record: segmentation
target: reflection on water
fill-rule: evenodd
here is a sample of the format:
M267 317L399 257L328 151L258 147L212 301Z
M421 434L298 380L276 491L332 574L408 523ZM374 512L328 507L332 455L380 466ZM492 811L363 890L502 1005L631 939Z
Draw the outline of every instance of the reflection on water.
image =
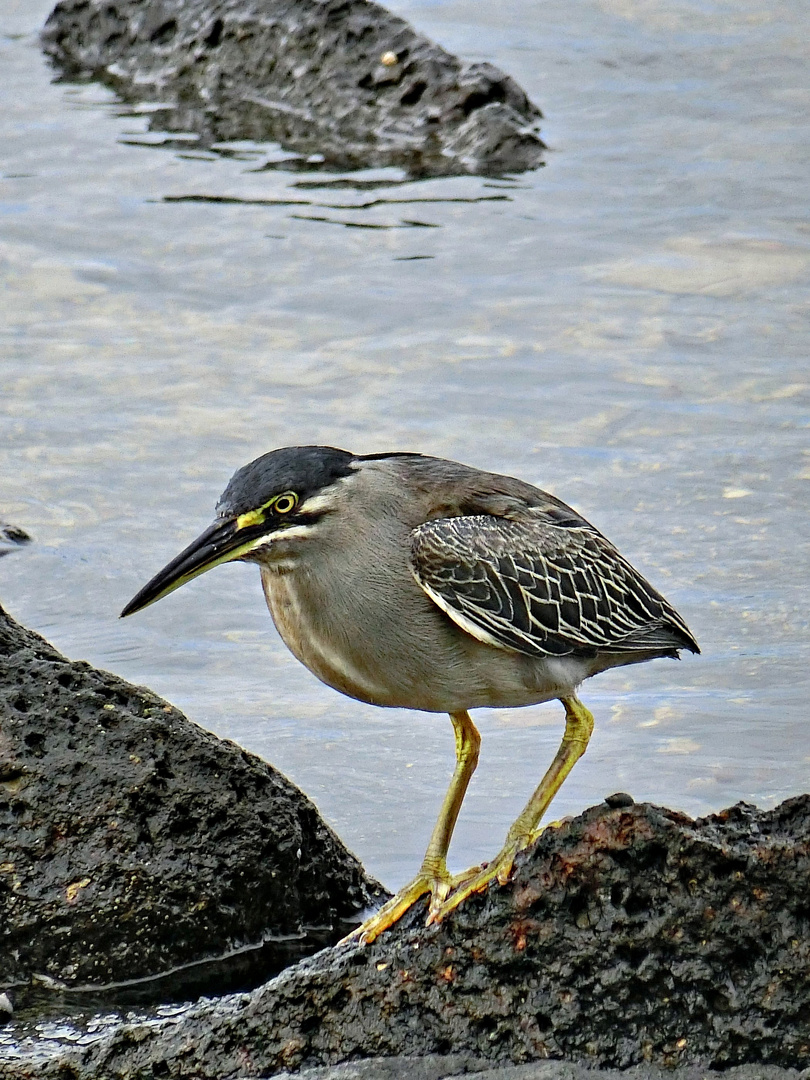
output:
M554 804L557 817L620 789L699 814L743 798L767 805L806 788L810 741L804 718L810 689L807 640L808 437L806 155L803 4L589 0L579 5L508 0L499 5L401 0L394 8L466 60L490 59L515 76L546 112L547 168L499 183L470 177L414 183L390 169L349 177L294 171L280 149L239 143L210 153L147 133L148 114L121 108L106 88L53 84L34 37L51 4L2 0L0 4L0 112L3 117L0 450L0 518L32 533L37 543L0 560L0 601L66 652L155 688L200 723L264 755L304 788L371 871L392 888L406 881L421 857L452 765L452 731L446 718L368 708L322 686L286 652L271 627L254 567L226 565L124 624L115 618L126 600L209 521L217 497L235 468L278 444L326 442L362 452L412 448L519 475L570 501L618 544L681 611L703 647L704 656L609 672L582 688L598 722L592 745ZM479 714L484 745L451 854L456 867L492 854L556 748L563 710L554 705Z

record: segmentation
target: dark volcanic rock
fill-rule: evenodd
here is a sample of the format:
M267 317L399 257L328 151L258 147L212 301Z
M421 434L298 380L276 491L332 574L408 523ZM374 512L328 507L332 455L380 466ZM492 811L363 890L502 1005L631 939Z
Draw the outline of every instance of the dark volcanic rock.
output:
M31 542L31 536L19 527L0 521L0 557L9 553L14 550Z
M645 1066L619 1071L598 1069L555 1061L513 1066L490 1067L483 1059L431 1055L424 1057L379 1058L329 1067L318 1067L294 1073L278 1073L271 1080L360 1080L449 1080L453 1077L475 1075L477 1080L808 1080L804 1073L770 1066L744 1066L720 1072L703 1068L681 1068L674 1077L672 1070L654 1066Z
M518 862L512 883L468 900L444 925L425 928L422 904L369 947L336 947L298 964L253 993L192 1005L182 1017L127 1024L92 1046L53 1057L38 1077L105 1078L269 1076L285 1070L378 1056L456 1054L495 1066L558 1058L612 1068L646 1064L724 1069L738 1065L802 1068L810 1063L810 797L801 795L766 813L744 804L700 821L646 804L611 809L603 804L547 832ZM22 1063L6 1072L8 1077L30 1076ZM740 1073L758 1079L769 1071Z
M397 165L416 175L519 171L538 167L544 147L535 130L540 113L514 81L489 63L465 64L413 30L406 22L367 0L62 0L50 15L42 35L43 47L67 78L99 78L128 100L167 103L150 118L153 129L199 133L203 145L228 140L276 141L302 155L322 155L326 166L343 169Z
M200 729L158 696L81 662L71 663L40 637L22 627L0 609L0 991L37 973L68 983L104 983L149 975L255 941L273 932L295 932L304 924L322 926L365 907L375 887L302 793L270 766L249 753Z

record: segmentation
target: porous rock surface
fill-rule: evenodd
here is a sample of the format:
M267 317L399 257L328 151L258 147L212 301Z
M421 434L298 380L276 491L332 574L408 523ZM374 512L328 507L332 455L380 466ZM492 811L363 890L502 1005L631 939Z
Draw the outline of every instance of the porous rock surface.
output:
M127 1023L89 1046L53 1056L36 1076L61 1078L250 1077L347 1062L348 1077L360 1058L456 1055L455 1072L502 1066L504 1080L575 1077L577 1073L537 1072L539 1062L555 1059L605 1068L639 1067L638 1077L658 1075L653 1068L680 1066L689 1077L745 1065L737 1075L757 1080L810 1066L810 796L799 796L768 812L743 804L699 821L649 804L615 807L603 804L545 833L519 860L511 883L467 900L443 925L426 928L421 904L369 947L337 946L299 963L252 993L200 1002L169 1018ZM20 1058L0 1076L33 1076ZM356 1076L406 1076L392 1059L390 1072L356 1072Z
M320 817L314 805L280 773L254 755L199 728L157 695L82 662L70 662L40 637L18 624L0 608L0 991L40 974L67 984L100 984L146 976L260 940L269 934L297 932L303 924L318 926L353 915L368 904L377 887Z
M319 155L327 167L346 169L398 165L414 176L517 171L538 167L544 147L535 129L541 113L511 78L489 63L464 64L379 5L367 0L61 0L50 15L42 35L43 47L67 78L100 78L128 101L166 103L150 117L152 129L198 133L201 146L227 140L275 141L303 156Z

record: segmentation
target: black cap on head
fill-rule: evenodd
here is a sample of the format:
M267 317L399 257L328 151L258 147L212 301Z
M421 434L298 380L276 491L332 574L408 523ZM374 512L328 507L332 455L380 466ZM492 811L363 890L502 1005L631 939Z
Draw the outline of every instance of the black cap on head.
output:
M324 446L298 446L282 448L266 453L239 469L231 479L217 505L217 512L220 517L239 515L266 504L274 495L287 490L296 492L302 502L312 495L352 472L352 462L356 460L355 455L337 448Z

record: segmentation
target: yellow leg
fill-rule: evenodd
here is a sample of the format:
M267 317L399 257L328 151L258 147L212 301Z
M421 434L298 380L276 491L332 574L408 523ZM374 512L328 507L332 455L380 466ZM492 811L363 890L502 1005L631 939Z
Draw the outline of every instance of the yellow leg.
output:
M343 940L369 943L391 926L424 894L431 893L430 920L460 879L453 878L447 870L446 857L452 835L467 788L478 761L480 736L467 711L449 714L455 731L456 767L418 874L378 911Z
M516 853L525 848L540 834L539 823L552 800L575 764L586 750L594 725L593 716L575 695L561 699L566 711L566 728L561 744L550 767L524 809L509 830L504 846L492 862L471 876L462 875L462 884L431 915L432 921L438 922L454 909L469 895L482 891L495 879L501 884L508 882Z

